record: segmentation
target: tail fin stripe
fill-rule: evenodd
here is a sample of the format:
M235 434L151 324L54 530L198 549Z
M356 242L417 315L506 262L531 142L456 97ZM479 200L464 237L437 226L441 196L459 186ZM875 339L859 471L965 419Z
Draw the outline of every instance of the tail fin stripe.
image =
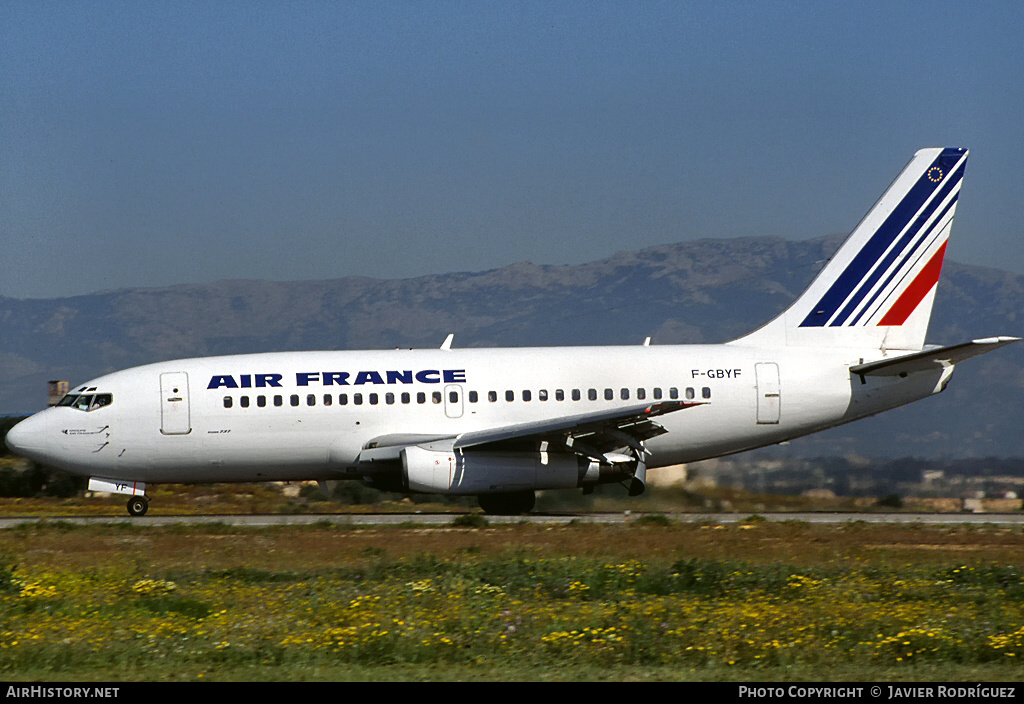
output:
M878 326L902 325L926 295L936 284L940 276L946 245L945 241L903 293L879 322Z
M863 282L842 311L829 325L834 326L842 326L884 274L889 271L892 264L924 230L925 234L919 239L912 249L926 239L931 228L925 229L925 225L938 207L946 198L951 191L958 187L963 175L963 168L958 168L955 173L949 175L945 184L919 215L913 223L875 269ZM856 324L856 318L850 324Z
M879 279L888 272L891 272L886 284L900 271L912 254L922 242L928 241L929 237L951 204L958 197L958 188L963 175L962 167L955 174L951 174L948 182L924 209L914 223L902 236L896 246L892 248L881 263L865 280L840 314L829 324L834 327L843 325L873 288ZM936 209L946 200L950 192L955 190L952 200L937 218L931 219ZM892 270L892 263L909 248L909 251L896 268ZM861 312L848 324L855 325L866 307Z
M886 298L892 295L893 291L899 288L899 282L895 288L890 289L890 285L895 278L902 273L904 279L913 266L906 265L922 244L929 243L925 249L930 248L933 241L933 235L937 232L941 233L947 226L951 218L946 219L947 215L958 200L959 192L956 192L932 224L924 236L918 239L908 251L867 303L852 321L850 325L856 325L863 316L871 310L879 296L888 291Z
M749 347L831 348L847 350L851 359L864 355L867 350L920 352L924 347L946 248L958 203L969 150L960 148L919 148L806 289L779 315L750 333L729 343Z
M800 327L823 327L829 324L835 314L869 273L874 265L886 252L930 198L955 179L948 166L955 166L963 154L958 150L944 150L925 171L899 204L893 209L885 220L808 314ZM932 176L937 173L947 173L945 178L936 183ZM957 169L956 181L962 177L962 170Z
M896 237L908 223L934 189L934 184L923 178L917 183L845 269L809 313L802 326L822 327L828 325L836 312L854 289L864 278L872 266L888 248Z

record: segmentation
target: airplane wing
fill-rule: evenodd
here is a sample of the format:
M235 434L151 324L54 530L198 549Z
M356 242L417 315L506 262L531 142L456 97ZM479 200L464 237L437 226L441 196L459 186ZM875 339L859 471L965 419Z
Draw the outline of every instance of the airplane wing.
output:
M940 369L1020 340L1018 337L999 336L974 340L956 345L927 349L919 352L851 366L849 373L859 375L886 376L905 376L910 373Z
M642 441L668 432L653 418L669 413L701 405L705 405L708 401L685 401L674 400L641 404L481 430L446 436L428 435L390 435L376 438L365 444L359 456L359 462L399 461L401 449L410 445L443 445L454 450L471 448L484 451L510 450L547 443L550 450L567 450L601 461L618 461L605 454L614 449L626 447L642 452Z
M702 401L660 401L655 403L623 407L479 431L473 431L456 436L453 449L475 448L480 449L501 449L510 443L545 442L603 461L605 452L615 448L628 447L636 448L645 440L668 432L652 418L707 403Z

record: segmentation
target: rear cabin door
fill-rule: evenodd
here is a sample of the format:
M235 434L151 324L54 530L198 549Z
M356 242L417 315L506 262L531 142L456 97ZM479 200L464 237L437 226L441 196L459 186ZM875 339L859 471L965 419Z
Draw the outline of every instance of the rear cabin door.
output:
M755 367L757 392L757 424L778 424L780 419L780 381L778 365L774 363L757 363Z
M183 435L191 432L188 378L186 372L173 372L160 374L161 394L161 432L166 435Z

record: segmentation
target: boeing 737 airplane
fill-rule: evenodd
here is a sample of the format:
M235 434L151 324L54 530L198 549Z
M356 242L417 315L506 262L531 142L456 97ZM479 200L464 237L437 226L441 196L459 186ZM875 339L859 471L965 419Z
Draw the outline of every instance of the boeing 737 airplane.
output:
M586 493L599 483L624 482L632 496L643 492L648 469L719 456L777 443L887 410L941 392L959 362L1021 339L996 336L949 346L925 346L926 332L968 154L964 148L920 149L804 292L776 318L743 338L716 345L452 349L452 335L436 350L286 352L175 360L114 372L79 385L58 404L19 423L7 434L7 445L19 454L88 478L90 489L127 494L130 515L147 512L146 484L356 479L382 489L452 495L475 495L486 512L517 513L532 511L536 490L580 488Z

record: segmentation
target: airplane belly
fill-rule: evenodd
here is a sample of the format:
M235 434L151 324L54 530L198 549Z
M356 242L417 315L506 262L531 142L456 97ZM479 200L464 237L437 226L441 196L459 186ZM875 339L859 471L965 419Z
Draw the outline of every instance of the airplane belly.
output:
M277 428L267 425L255 427L236 426L228 428L212 428L205 430L200 439L202 461L197 463L193 470L196 476L231 477L230 481L257 481L308 478L314 474L325 475L329 454L325 435L317 429L297 427Z

